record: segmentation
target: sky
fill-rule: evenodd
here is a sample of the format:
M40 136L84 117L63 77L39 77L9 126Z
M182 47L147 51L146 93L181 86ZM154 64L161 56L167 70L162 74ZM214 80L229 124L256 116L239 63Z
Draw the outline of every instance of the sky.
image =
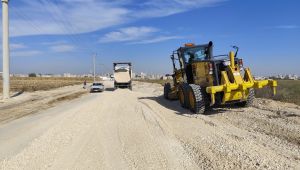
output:
M205 44L210 41L214 41L214 55L228 54L233 44L240 47L239 57L244 58L244 65L251 68L255 75L300 74L300 0L144 0L33 0L9 0L10 30L11 72L27 74L32 72L53 74L70 73L79 74L90 73L92 66L92 56L96 54L97 73L112 72L112 62L132 62L135 73L144 72L154 74L166 74L172 72L172 65L169 55L175 50L186 43ZM2 71L2 59L0 60L0 68Z

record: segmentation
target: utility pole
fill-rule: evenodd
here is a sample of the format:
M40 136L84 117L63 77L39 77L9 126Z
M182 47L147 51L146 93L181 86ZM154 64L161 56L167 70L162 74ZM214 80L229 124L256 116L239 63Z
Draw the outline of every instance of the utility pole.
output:
M96 62L95 64L96 56L98 54L94 54L93 58L94 72L94 81L95 83L96 71L95 72L96 69Z
M9 92L10 88L10 78L9 59L9 24L8 5L8 1L10 0L2 0L2 16L3 34L3 43L2 41L3 47L3 76L3 99L7 99L10 98Z

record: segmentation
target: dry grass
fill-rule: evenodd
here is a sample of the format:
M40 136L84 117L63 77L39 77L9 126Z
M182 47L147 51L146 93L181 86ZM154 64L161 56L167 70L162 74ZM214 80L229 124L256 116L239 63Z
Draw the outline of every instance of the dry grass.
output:
M277 94L273 97L270 88L267 88L256 90L256 96L258 97L265 98L269 98L280 101L284 102L293 103L300 105L300 80L278 80Z
M61 87L72 85L83 84L84 80L85 80L88 82L92 82L92 79L90 78L50 78L32 77L28 77L24 78L18 77L12 77L11 80L11 91L33 91L44 90L48 90ZM2 89L2 80L0 80L0 89ZM0 90L0 93L2 93L2 90Z

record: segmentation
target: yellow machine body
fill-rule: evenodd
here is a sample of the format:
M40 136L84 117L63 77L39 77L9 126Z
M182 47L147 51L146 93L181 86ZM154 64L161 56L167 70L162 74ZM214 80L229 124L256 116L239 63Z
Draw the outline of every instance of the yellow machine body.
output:
M197 45L189 43L173 52L171 56L173 67L173 85L170 83L166 83L164 87L164 98L171 100L179 99L180 105L185 108L189 109L195 113L205 114L209 107L232 103L237 106L248 107L252 105L255 97L255 93L254 89L258 89L267 86L271 87L275 96L276 93L277 81L273 80L261 80L259 81L254 79L249 68L243 68L243 59L237 56L239 49L238 47L234 46L235 52L230 52L229 55L223 55L213 56L213 44L211 41L207 44ZM219 57L225 57L223 58L217 58Z
M173 100L177 100L178 98L178 91L177 87L178 89L177 85L182 83L184 81L183 78L184 73L183 69L180 69L176 70L174 74L175 78L173 79L177 82L174 82L174 86L172 86L169 93L168 94L168 99Z
M217 86L206 86L206 91L211 97L211 102L210 106L215 104L215 94L219 92L223 92L222 104L225 104L226 102L242 100L246 100L248 96L249 92L249 89L254 88L262 88L265 86L270 86L273 90L274 96L276 93L277 81L273 80L263 80L259 81L255 80L254 79L249 68L246 68L244 72L245 72L243 76L241 74L240 69L238 65L235 65L235 60L233 51L232 53L231 51L229 55L230 57L230 64L228 67L227 71L222 71L221 74L221 85Z
M193 75L194 83L199 85L203 87L212 86L213 84L214 79L212 75L210 74L209 73L209 62L196 62L192 64Z
M176 83L178 83L178 84L182 82L183 82L183 77L184 71L181 69L175 71L175 75Z

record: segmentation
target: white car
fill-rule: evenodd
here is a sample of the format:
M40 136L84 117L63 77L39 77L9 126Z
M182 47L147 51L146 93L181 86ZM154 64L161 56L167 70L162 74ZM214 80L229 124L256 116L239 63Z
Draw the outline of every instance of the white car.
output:
M103 92L104 90L104 85L101 83L93 83L91 86L90 90L91 94L93 92Z

